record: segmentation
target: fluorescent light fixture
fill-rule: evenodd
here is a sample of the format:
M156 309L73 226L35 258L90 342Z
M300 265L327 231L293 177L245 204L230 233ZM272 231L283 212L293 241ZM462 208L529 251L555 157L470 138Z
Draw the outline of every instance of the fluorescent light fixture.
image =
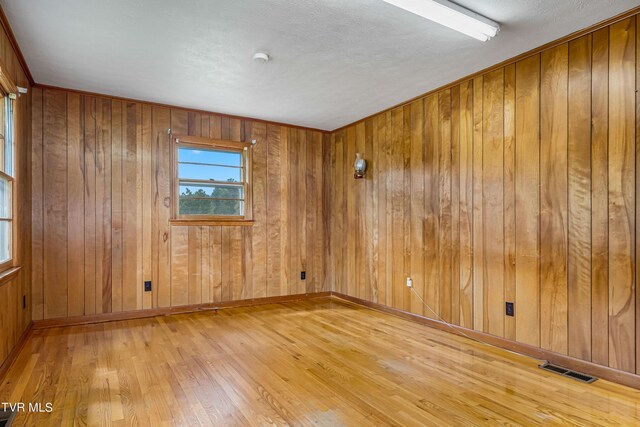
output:
M487 41L496 35L499 30L499 24L449 1L445 0L384 0L385 2L430 20L482 41Z

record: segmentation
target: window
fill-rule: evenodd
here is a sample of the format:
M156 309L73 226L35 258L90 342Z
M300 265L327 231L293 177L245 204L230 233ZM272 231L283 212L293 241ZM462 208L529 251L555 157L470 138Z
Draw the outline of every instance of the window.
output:
M13 255L14 215L14 186L15 182L14 165L13 128L13 101L11 96L7 95L3 97L3 107L0 114L0 124L2 124L2 131L0 135L0 270L5 270L12 266Z
M174 137L174 165L175 169L174 190L174 219L190 221L250 221L250 155L251 151L250 144L230 141L212 140L194 137Z

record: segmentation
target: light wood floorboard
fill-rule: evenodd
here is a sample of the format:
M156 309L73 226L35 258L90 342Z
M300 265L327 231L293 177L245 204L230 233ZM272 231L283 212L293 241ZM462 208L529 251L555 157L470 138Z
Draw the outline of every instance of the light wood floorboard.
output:
M640 391L600 380L590 386L537 369L537 361L335 299L325 298L313 300L170 316L34 331L0 389L0 401L52 402L55 410L50 414L19 414L15 426L82 425L103 426L314 425L332 426L399 425L469 426L484 425L637 425L640 418Z

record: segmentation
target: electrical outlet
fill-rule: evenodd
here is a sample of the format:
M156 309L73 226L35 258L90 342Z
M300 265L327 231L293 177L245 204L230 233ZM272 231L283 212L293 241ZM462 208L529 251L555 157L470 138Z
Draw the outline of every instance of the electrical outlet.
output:
M413 284L412 279L409 277L407 277L406 281L406 285L408 288L412 288Z
M301 280L306 280L306 271L302 271L300 275Z
M144 291L146 292L150 292L152 289L152 282L150 281L145 281L144 284Z
M506 315L509 316L513 317L514 315L514 303L512 302L506 302Z

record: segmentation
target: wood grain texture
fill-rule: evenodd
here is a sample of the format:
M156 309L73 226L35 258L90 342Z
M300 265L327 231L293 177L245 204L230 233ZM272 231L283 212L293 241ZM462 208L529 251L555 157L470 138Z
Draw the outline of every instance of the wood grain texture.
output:
M515 170L516 252L516 295L515 306L517 310L516 325L516 340L527 344L540 346L540 205L540 143L539 139L540 105L539 91L540 79L540 56L535 56L516 64L516 119L515 137L516 151Z
M504 333L504 317L502 309L504 305L504 164L504 149L503 145L504 119L504 70L500 69L484 76L483 101L483 190L483 244L484 260L483 264L484 298L484 331L502 337Z
M447 322L451 322L452 254L453 249L452 236L451 164L451 91L447 90L439 94L438 104L439 142L437 163L438 161L438 219L439 229L438 259L439 307L439 316Z
M60 317L67 317L68 286L67 265L68 254L67 249L68 236L67 185L67 148L66 131L67 109L67 94L61 92L51 93L45 92L43 102L43 127L44 141L43 145L44 159L43 165L44 221L43 233L44 249L44 270L43 318Z
M546 349L565 354L567 353L567 252L568 240L567 213L568 209L567 194L567 127L568 45L564 44L541 54L541 78L540 101L541 105L540 128L540 209L541 274L540 278L541 328L541 346Z
M460 85L460 174L459 178L460 192L459 219L460 275L460 288L459 325L468 328L473 328L473 202L473 82L470 80Z
M637 20L634 16L493 69L334 132L330 138L336 157L323 167L334 187L328 232L338 250L329 252L326 262L336 270L334 290L364 300L450 322L521 343L628 372L640 370L640 314L637 282L640 184L638 136L640 95L636 95L639 76ZM351 137L357 142L360 128L374 122L371 148L365 145L366 160L371 164L372 194L353 190ZM354 270L367 269L370 256L372 277L353 287ZM364 252L364 261L352 241L368 240L371 232L374 250ZM370 199L373 213L372 231L355 226L368 215ZM505 316L505 302L515 302L515 317ZM406 293L406 276L414 278L414 292ZM410 155L406 163L406 140ZM427 303L420 307L418 295Z
M478 77L473 80L473 209L473 329L483 331L485 330L485 307L484 260L485 256L484 247L484 241L483 186L483 91L483 77Z
M568 242L568 326L568 355L587 360L591 359L591 245L592 238L591 231L591 128L590 124L591 114L591 34L569 43L568 103L571 107L568 112Z
M609 345L608 341L609 331L609 270L608 219L609 215L608 198L608 102L609 28L604 28L592 34L592 78L591 101L592 105L591 130L591 173L592 179L591 202L591 222L592 238L591 263L592 267L591 278L591 302L592 306L591 321L591 336L592 362L608 366L609 358Z
M620 370L635 372L635 255L635 157L636 153L635 144L635 17L612 25L610 29L609 64L609 152L608 160L609 174L609 365Z
M515 128L516 122L516 76L515 63L505 67L504 74L504 146L503 173L504 239L504 302L516 302L516 296L516 199L515 182L516 172L515 168L516 160ZM516 340L516 318L511 316L503 316L504 326L504 337L512 340Z
M424 273L425 255L425 240L424 219L425 215L424 186L424 154L423 150L424 144L423 132L424 128L424 113L422 100L410 104L411 114L410 120L411 130L411 195L410 199L411 203L411 269L410 273L416 293L410 293L410 311L417 314L424 314L425 307L420 299L424 293L426 278Z
M44 187L35 191L45 195L42 214L33 216L35 228L42 230L42 251L36 251L33 262L42 272L39 281L33 283L35 299L32 304L36 318L88 315L323 291L329 285L324 279L324 205L319 197L323 192L323 135L318 132L229 118L186 110L47 89L37 93L39 102L32 109L32 125L45 159L51 154L51 162L38 161L34 165L35 173L41 175ZM170 127L174 133L257 142L253 149L253 182L254 222L251 227L187 226L170 226ZM152 292L143 292L143 281L152 280ZM307 270L307 280L300 280L300 272ZM361 260L365 260L367 252L363 250Z
M200 426L235 425L485 425L488 420L501 425L634 425L638 416L639 391L601 380L589 386L539 369L536 360L478 344L470 340L340 300L324 298L253 307L239 307L210 312L186 314L33 331L0 392L2 401L37 401L51 398L53 413L19 413L14 425L179 425ZM393 391L391 395L378 392L382 388Z

